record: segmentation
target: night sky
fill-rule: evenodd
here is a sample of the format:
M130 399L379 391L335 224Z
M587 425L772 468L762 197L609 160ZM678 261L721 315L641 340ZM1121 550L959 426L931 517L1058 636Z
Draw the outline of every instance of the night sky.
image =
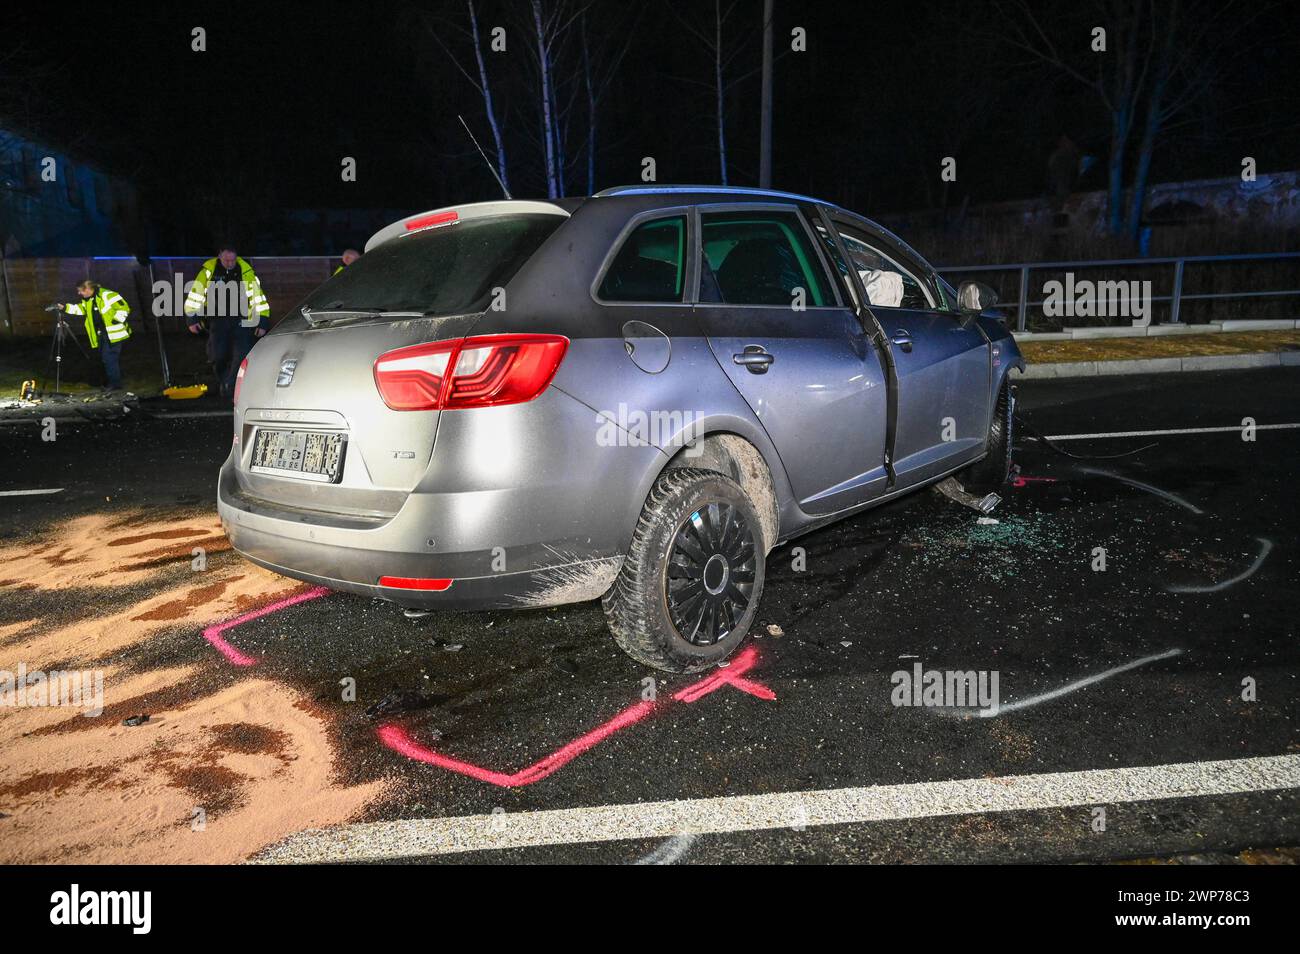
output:
M492 197L498 190L455 119L462 112L490 152L482 100L427 31L431 16L465 25L464 3L368 3L94 4L11 4L3 83L2 108L10 121L137 181L156 220L183 217L198 183L221 200L273 208L372 207L411 210ZM1047 156L1064 133L1086 152L1105 157L1108 118L1081 86L988 39L997 13L994 3L806 4L776 0L774 185L846 203L867 214L969 200L975 202L1043 194ZM655 157L660 182L717 182L718 174L710 54L682 21L711 32L714 5L706 0L650 0L642 4L595 2L586 10L593 54L608 56L632 32L626 57L602 93L596 188L638 181L643 156ZM1255 156L1262 172L1300 167L1300 31L1295 4L1252 3L1240 9L1257 18L1193 113L1180 117L1155 159L1153 180L1225 176L1239 173L1241 156ZM507 53L486 53L506 131L515 197L544 194L538 112L529 77L527 3L478 3L482 27L506 26ZM761 0L736 0L727 24L729 75L739 78L726 95L732 184L757 182ZM1035 5L1060 41L1085 43L1075 1ZM438 33L466 67L475 70L468 41L449 28ZM943 192L938 165L944 154L958 157L958 181ZM569 140L577 153L587 125L579 102ZM806 27L808 52L789 53L790 30ZM207 53L190 51L190 29L207 29ZM340 159L357 158L357 182L340 181ZM569 193L585 193L585 170L575 161ZM1104 186L1101 161L1079 187ZM564 56L577 63L573 39Z

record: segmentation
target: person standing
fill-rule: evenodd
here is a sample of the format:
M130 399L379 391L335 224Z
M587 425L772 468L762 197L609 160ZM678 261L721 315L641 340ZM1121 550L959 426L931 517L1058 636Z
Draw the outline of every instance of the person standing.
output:
M107 380L107 390L120 390L122 386L120 355L122 344L132 335L128 320L130 309L124 298L117 292L104 288L94 281L87 279L77 285L79 301L57 305L63 312L84 317L84 326L91 348L99 350Z
M197 335L203 329L205 319L208 328L207 355L216 375L220 394L227 399L232 398L238 369L256 341L270 330L270 309L266 296L251 265L239 256L233 247L226 245L220 248L217 256L203 263L187 295L184 310L190 332Z

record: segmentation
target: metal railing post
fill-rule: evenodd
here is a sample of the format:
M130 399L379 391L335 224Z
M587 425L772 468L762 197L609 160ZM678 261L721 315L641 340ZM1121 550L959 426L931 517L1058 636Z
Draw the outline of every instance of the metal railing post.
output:
M1170 324L1180 324L1180 310L1184 271L1184 259L1180 258L1175 262L1174 283L1172 295Z
M1017 330L1022 333L1026 332L1027 324L1028 282L1029 269L1027 265L1021 265L1020 273L1019 289L1017 307Z

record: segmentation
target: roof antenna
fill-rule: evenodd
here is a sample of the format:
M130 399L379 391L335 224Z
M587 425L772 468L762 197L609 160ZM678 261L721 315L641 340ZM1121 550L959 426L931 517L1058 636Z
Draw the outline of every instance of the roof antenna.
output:
M469 137L492 174L500 186L506 199L512 201L512 197L497 171L488 158L475 138L472 132L463 118L459 113L458 118L465 129Z

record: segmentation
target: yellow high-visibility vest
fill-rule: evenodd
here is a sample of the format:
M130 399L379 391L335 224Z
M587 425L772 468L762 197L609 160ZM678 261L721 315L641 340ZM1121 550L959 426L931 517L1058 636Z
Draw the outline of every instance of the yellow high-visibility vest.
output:
M109 343L118 343L130 337L131 330L127 321L130 310L129 306L121 295L108 289L100 288L92 299L81 299L63 306L67 313L84 316L85 329L92 348L99 348L98 333L94 327L92 301L99 312Z
M248 305L248 315L261 321L270 319L269 303L257 277L250 264L241 257L237 257L236 264L239 269ZM187 317L201 317L206 307L207 290L217 266L217 257L204 262L186 298L183 311Z

